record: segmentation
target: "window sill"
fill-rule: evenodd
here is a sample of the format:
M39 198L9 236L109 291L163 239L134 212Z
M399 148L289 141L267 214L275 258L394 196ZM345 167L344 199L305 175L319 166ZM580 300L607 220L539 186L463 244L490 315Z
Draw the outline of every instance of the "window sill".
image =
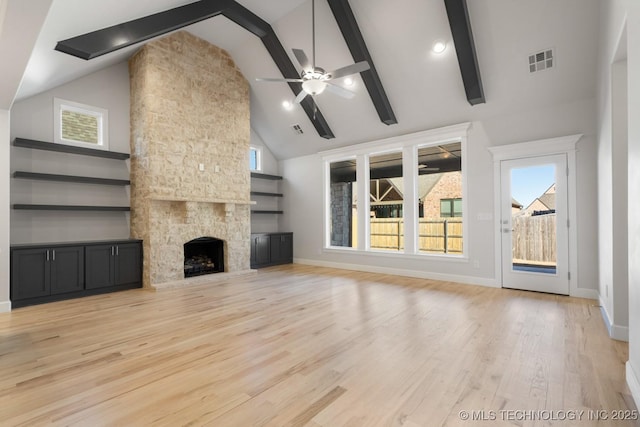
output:
M451 255L429 254L409 254L401 252L382 251L374 250L366 251L353 248L326 247L321 251L325 253L343 254L347 253L355 255L362 255L378 257L398 258L407 259L419 260L423 261L428 260L459 263L469 263L469 258L465 255Z

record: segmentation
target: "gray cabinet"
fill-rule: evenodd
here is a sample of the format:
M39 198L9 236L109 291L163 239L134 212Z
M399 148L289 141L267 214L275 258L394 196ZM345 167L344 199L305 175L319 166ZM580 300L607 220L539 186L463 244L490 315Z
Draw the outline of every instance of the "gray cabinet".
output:
M285 233L255 233L251 234L251 256L250 260L251 268L258 268L283 264L293 263L293 233L287 232Z
M142 267L141 262L141 245L138 243L123 243L117 242L113 244L86 246L86 289L93 289L127 285L140 282L141 272Z
M11 247L11 298L13 307L18 307L106 292L141 287L142 283L142 242L138 240L127 240L123 241L47 244L46 246L32 245L17 245Z
M62 294L82 290L84 286L84 248L80 246L72 246L70 247L48 247L16 250L12 252L11 298L16 301Z

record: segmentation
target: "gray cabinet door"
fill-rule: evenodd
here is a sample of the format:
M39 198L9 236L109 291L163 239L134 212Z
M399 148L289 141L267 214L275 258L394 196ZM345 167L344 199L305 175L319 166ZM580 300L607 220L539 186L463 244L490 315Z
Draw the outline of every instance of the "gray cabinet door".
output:
M45 248L39 248L35 249L24 249L12 251L11 292L11 300L18 300L46 296L50 295L50 252Z
M86 246L85 252L86 260L86 289L94 289L114 286L115 282L114 266L115 260L115 245L93 245L91 246Z
M138 243L131 243L127 244L120 244L116 245L115 268L115 285L124 285L141 282L142 269L141 260L141 245Z
M84 287L84 246L76 246L72 247L62 247L50 249L51 286L50 287L52 295L70 292L82 291Z
M271 260L270 247L270 235L259 235L254 238L253 244L255 245L255 265L259 266L260 265L268 264Z

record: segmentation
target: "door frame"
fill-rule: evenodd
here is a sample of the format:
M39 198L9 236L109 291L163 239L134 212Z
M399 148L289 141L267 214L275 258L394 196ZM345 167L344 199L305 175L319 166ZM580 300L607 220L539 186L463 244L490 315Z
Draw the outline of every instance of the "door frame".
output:
M546 292L561 295L569 295L570 276L569 249L568 193L567 154L562 154L529 157L518 159L501 161L501 202L500 209L502 236L502 287L541 292ZM514 264L513 251L515 224L512 204L513 196L513 171L542 166L553 166L555 193L555 207L556 264L553 274L536 272L518 271Z
M503 287L502 258L501 203L501 162L505 161L560 154L566 154L568 174L567 181L567 193L569 228L568 236L569 256L569 296L592 298L592 293L590 289L582 289L577 286L579 282L578 274L577 237L577 191L576 168L576 148L578 141L582 138L583 134L577 134L561 137L537 140L494 147L489 147L494 163L494 214L495 263L496 283L499 287Z

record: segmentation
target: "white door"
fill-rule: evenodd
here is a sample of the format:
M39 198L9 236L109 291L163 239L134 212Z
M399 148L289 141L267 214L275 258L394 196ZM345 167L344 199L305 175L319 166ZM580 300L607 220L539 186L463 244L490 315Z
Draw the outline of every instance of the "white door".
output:
M567 179L567 154L561 154L501 161L501 209L502 287L569 295L569 251Z

